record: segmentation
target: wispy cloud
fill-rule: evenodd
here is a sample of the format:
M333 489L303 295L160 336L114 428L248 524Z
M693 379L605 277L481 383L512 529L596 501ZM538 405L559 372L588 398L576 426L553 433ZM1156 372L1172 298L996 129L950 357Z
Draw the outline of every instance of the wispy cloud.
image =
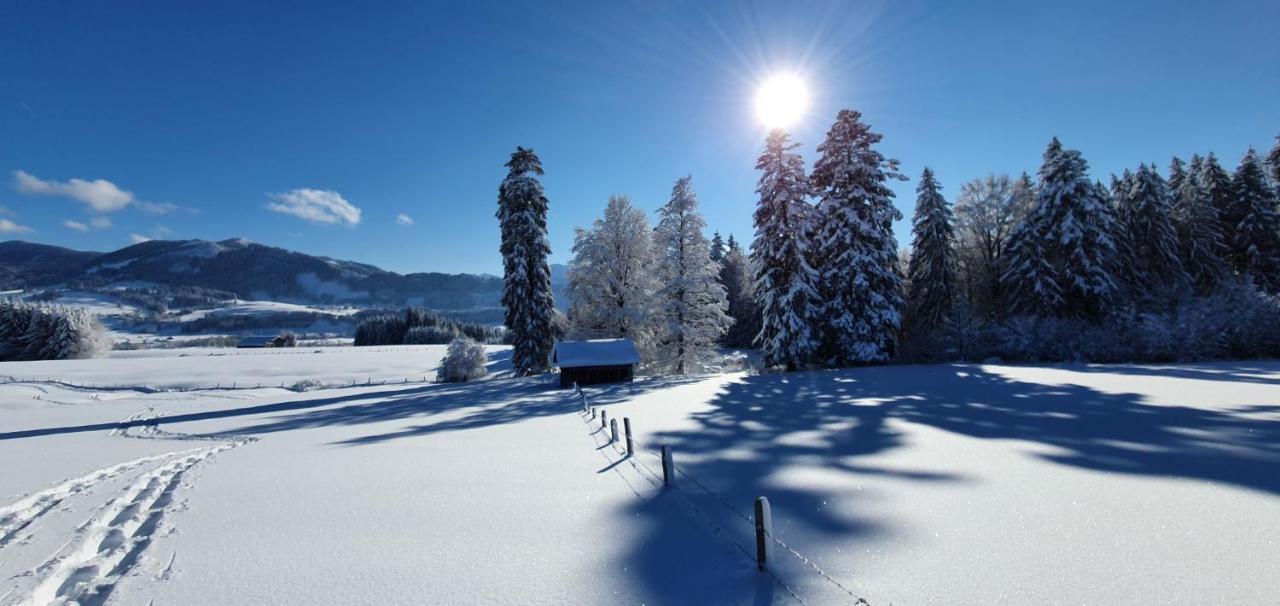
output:
M14 188L19 192L30 195L59 196L71 198L89 205L96 212L111 212L120 210L136 201L133 192L123 190L113 183L104 179L88 180L73 178L67 181L44 180L21 170L13 171Z
M131 233L130 238L133 244L137 244L150 241L152 240L152 238L142 235L135 233Z
M199 212L197 209L168 202L158 202L136 201L136 207L142 212L153 215L165 215L178 212L180 211L195 214Z
M152 229L152 233L155 238L167 238L173 234L173 230L163 225L156 224Z
M100 230L110 228L113 224L109 217L101 216L97 216L90 219L87 224L83 222L70 219L63 221L62 225L70 229L82 232L87 232L93 230Z
M403 213L397 214L397 216L395 221L397 225L413 225L414 221L411 217Z
M32 228L18 224L9 219L4 218L0 218L0 233L10 234L29 233L34 231Z
M337 191L308 189L304 188L276 194L268 194L273 201L267 204L266 208L274 212L295 216L311 222L329 224L341 224L353 227L360 223L362 210L345 200Z

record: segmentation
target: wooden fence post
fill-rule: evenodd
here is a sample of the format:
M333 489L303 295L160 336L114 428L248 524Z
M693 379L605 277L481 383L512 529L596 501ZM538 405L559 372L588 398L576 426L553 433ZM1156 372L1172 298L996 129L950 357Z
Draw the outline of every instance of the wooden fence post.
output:
M673 478L674 467L670 446L664 445L661 448L663 480L664 486L669 486Z
M609 424L611 433L610 443L616 443L618 440L618 432L616 419L612 419Z
M626 443L627 456L633 456L634 452L631 424L628 417L624 417L624 431Z
M607 410L602 410L600 418L601 422L601 429L606 428L607 424Z
M769 503L766 497L762 496L755 499L755 521L758 569L762 572L766 567L768 550L767 543L772 534L771 512Z

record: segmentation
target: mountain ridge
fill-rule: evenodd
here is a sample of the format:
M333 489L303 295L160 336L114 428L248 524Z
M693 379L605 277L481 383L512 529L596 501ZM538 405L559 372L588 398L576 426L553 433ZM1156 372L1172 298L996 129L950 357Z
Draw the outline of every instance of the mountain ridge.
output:
M156 285L199 287L236 293L241 297L310 303L424 307L438 309L469 309L500 306L502 281L500 277L460 273L422 272L400 274L368 264L301 253L237 238L218 241L202 240L152 240L101 253L15 240L0 242L0 290L64 287L87 288ZM565 274L560 265L551 272L559 278Z

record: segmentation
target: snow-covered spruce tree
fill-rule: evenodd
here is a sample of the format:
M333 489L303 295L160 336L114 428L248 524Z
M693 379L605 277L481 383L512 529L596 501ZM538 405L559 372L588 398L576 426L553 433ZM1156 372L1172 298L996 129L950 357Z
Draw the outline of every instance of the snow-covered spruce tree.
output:
M1268 185L1262 164L1255 151L1250 147L1232 178L1233 207L1232 218L1238 218L1230 247L1239 272L1247 275L1264 291L1274 293L1280 291L1280 218L1274 193Z
M555 313L548 261L550 253L546 219L548 200L536 176L544 174L539 158L532 150L518 147L506 165L510 171L500 186L497 216L501 230L500 250L504 265L504 289L502 300L505 310L505 320L513 348L513 368L517 376L533 375L547 371L554 338Z
M1116 250L1113 236L1117 229L1112 210L1101 188L1087 178L1088 166L1078 151L1064 149L1055 137L1046 150L1040 171L1036 205L1015 234L1015 246L1011 247L1010 264L1002 279L1009 288L1016 312L1046 316L1098 318L1117 291L1111 268Z
M1230 272L1225 260L1227 250L1223 236L1218 212L1201 182L1204 159L1194 154L1189 165L1187 174L1176 194L1176 199L1173 214L1178 231L1183 267L1200 293L1210 293Z
M1056 270L1050 263L1044 240L1047 230L1046 222L1038 216L1041 212L1037 202L1015 227L1010 236L1002 275L1000 279L1006 303L1005 313L1012 315L1028 315L1045 317L1054 316L1063 305L1063 291L1056 278Z
M755 238L751 246L752 259L756 270L754 295L761 313L761 329L756 339L766 366L784 366L791 372L811 360L820 344L814 330L818 326L819 294L817 288L818 274L810 263L807 233L813 208L806 202L811 190L800 155L794 151L800 144L791 142L786 132L774 129L768 137L764 151L757 161L756 168L762 172L756 190L759 200L754 216Z
M955 236L951 209L940 192L941 187L930 169L925 167L917 189L918 195L913 220L913 244L908 270L909 287L904 327L908 334L923 336L941 326L947 319L953 306L956 289L956 263Z
M728 248L720 269L720 281L726 291L727 311L732 323L722 340L725 346L739 348L751 347L761 328L761 311L754 297L754 272L751 261L744 253L741 247L735 242L733 246Z
M719 266L710 260L709 244L703 233L705 222L698 209L690 178L686 176L676 181L670 201L658 211L660 219L654 234L660 289L657 294L655 308L659 330L657 363L665 371L677 374L700 372L710 365L716 344L730 326L725 293L718 279Z
M818 151L820 155L809 180L821 197L817 245L820 249L819 277L824 309L823 353L834 364L884 362L894 354L903 305L900 273L897 268L898 250L891 224L902 216L892 203L894 194L886 184L889 179L906 179L898 171L898 162L886 158L872 147L883 138L861 121L860 112L842 109Z
M725 243L719 231L715 231L710 244L710 256L711 260L717 263L722 262L727 252Z
M626 196L610 196L603 217L595 221L590 229L577 229L573 249L574 257L570 264L568 274L569 282L571 331L577 338L631 338L634 342L646 362L653 358L654 336L652 313L653 298L657 287L654 264L655 259L650 224L644 212L634 207Z
M1150 297L1167 288L1177 290L1189 280L1182 266L1177 233L1173 220L1173 200L1167 185L1154 168L1143 164L1127 181L1123 181L1117 202L1119 222L1123 228L1117 230L1127 240L1120 248L1122 255L1119 263L1123 268L1119 273L1124 277L1131 294L1136 297Z
M450 341L445 356L441 362L437 375L439 382L466 382L484 377L487 373L487 358L483 345L465 336L458 336Z
M1169 177L1167 181L1167 187L1170 192L1177 192L1181 189L1183 182L1187 177L1186 163L1175 155L1170 162L1169 173ZM1154 165L1151 170L1155 170Z
M1231 176L1219 163L1214 154L1210 151L1204 159L1197 177L1197 184L1205 201L1217 211L1219 218L1219 224L1226 250L1224 259L1234 269L1234 260L1231 254L1231 243L1234 239L1235 229L1238 218L1234 223L1232 217L1234 196L1231 185Z

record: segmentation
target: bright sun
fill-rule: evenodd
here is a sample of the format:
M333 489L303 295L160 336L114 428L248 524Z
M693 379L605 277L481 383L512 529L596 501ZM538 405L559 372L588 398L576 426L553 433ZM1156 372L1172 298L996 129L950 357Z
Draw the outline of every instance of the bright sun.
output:
M808 93L804 82L799 77L789 74L780 74L771 77L764 82L757 91L755 105L758 118L767 128L784 128L796 122L808 107Z

